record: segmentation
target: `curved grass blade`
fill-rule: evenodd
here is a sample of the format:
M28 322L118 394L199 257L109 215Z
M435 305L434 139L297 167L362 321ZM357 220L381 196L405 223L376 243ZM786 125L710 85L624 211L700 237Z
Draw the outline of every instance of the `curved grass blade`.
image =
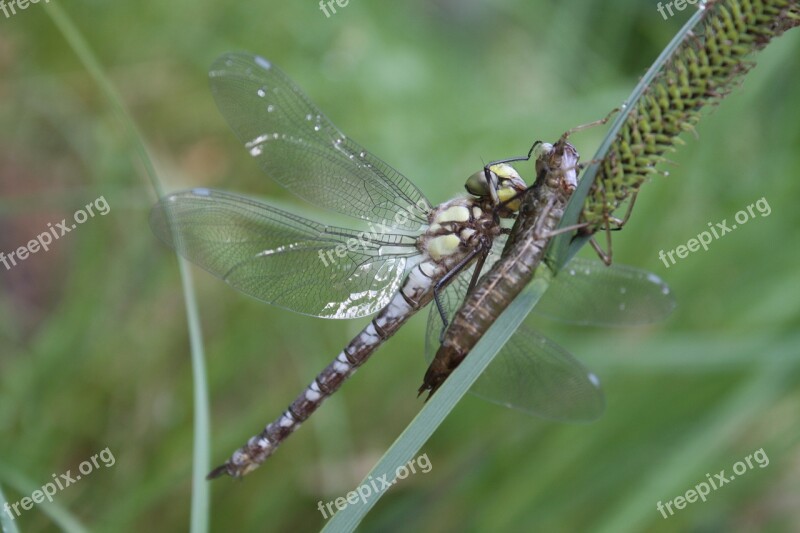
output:
M209 502L209 488L204 475L210 468L210 420L205 360L199 316L190 271L184 260L178 259L185 301L189 333L193 377L194 431L191 515L191 532L202 533L208 531L210 507ZM163 188L143 136L127 111L120 96L106 75L96 57L73 22L58 4L54 3L45 11L56 26L110 103L113 111L126 131L157 197L163 196Z
M0 511L0 531L3 533L20 533L11 517L6 513ZM7 502L2 490L2 488L0 485L0 509L5 509Z
M549 283L541 278L535 278L518 297L514 300L482 338L470 354L460 365L426 404L365 478L362 484L367 484L369 477L378 478L385 475L390 482L395 479L397 468L414 458L424 444L466 393L539 300L546 290ZM353 531L366 514L386 492L374 495L364 503L360 501L345 508L332 517L323 531Z

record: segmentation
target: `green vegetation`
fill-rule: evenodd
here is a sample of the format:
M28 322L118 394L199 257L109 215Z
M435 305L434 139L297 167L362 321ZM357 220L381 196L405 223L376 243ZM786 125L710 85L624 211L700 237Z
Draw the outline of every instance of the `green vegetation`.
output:
M657 70L658 76L651 82L646 82L644 95L634 103L621 131L616 135L609 153L604 155L600 174L594 183L581 219L590 224L590 230L607 229L616 226L608 220L621 203L636 193L646 177L658 173L657 166L667 161L663 154L684 143L679 137L686 132L695 132L703 109L720 102L754 65L754 53L762 49L786 30L800 24L800 6L790 0L758 0L754 2L735 0L721 0L709 3L698 15L704 17L696 24L687 22L688 31L677 36L679 45L668 57L667 65Z
M671 156L670 178L656 177L643 189L629 225L614 236L614 261L649 269L668 280L680 305L667 323L636 330L576 329L542 321L543 329L601 375L608 398L607 414L595 424L572 426L533 419L466 397L424 447L433 469L399 482L365 519L363 531L673 530L791 530L800 527L794 469L800 456L797 332L800 253L796 242L800 124L798 55L800 31L779 38L757 56L757 65L717 110L697 125L698 138ZM132 116L167 189L206 185L260 195L318 218L327 217L291 197L265 177L222 122L207 88L206 71L215 56L242 48L263 54L294 78L340 128L415 181L434 203L453 195L483 161L524 153L535 139L554 140L567 128L603 117L626 97L637 80L690 14L688 10L665 21L652 5L625 1L534 3L511 0L502 3L444 2L372 4L354 1L328 19L314 2L238 4L177 0L153 4L75 3L64 6ZM96 217L10 270L0 266L0 485L6 501L13 503L108 445L117 460L56 495L56 503L86 528L103 531L186 530L191 511L194 384L183 297L176 259L151 235L146 218L155 196L136 146L106 96L44 11L54 6L41 2L8 19L0 17L0 251L9 252L101 195L112 206L108 216ZM415 397L424 369L424 316L415 318L261 468L241 482L221 479L211 484L211 530L254 531L317 530L325 524L316 506L351 491L422 406ZM212 423L211 457L215 465L279 412L366 321L327 321L290 314L243 297L200 271L194 279L207 361ZM667 269L657 257L764 196L773 210ZM673 498L762 447L771 461L664 520L655 505ZM23 533L55 529L47 513L34 508L14 522ZM588 160L605 132L595 127L572 139Z

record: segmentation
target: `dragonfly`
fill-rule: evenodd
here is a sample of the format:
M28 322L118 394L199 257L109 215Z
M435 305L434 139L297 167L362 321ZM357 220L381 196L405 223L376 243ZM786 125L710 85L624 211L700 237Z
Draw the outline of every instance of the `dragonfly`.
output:
M293 312L329 319L348 319L374 315L371 321L277 418L209 474L209 479L221 476L241 477L256 469L393 334L417 311L434 300L430 330L441 332L459 292L447 291L455 282L462 293L474 286L482 269L496 261L527 185L511 163L542 157L542 144L535 144L527 155L489 163L466 180L466 193L434 207L408 179L340 131L288 76L263 57L247 53L230 53L217 59L209 71L211 89L220 111L248 151L271 178L297 196L321 208L352 216L371 228L362 231L320 223L277 208L261 200L234 193L203 188L176 192L161 198L151 211L150 224L155 234L180 255L248 295ZM548 384L552 395L518 407L533 413L568 420L595 417L604 400L597 379L563 349L543 338L541 344L509 354L518 369ZM663 281L620 269L607 269L604 280L625 286L631 301L663 292ZM573 281L598 275L595 267L576 268ZM661 316L668 305L659 300L662 309L649 309L650 314ZM493 400L507 404L502 396Z
M436 341L434 333L437 324L429 316L426 353L431 363L418 392L433 394L469 353L477 342L517 295L526 287L535 274L549 281L550 287L534 309L535 313L576 325L612 326L639 325L657 321L671 312L675 304L668 286L654 274L622 265L608 267L602 254L603 263L575 258L559 270L545 253L553 236L582 229L582 224L557 229L568 202L577 185L578 151L567 140L570 134L605 120L568 130L555 144L545 144L536 161L537 181L525 196L501 258L494 263L475 288L456 282L448 288L445 296L447 313L453 318L449 328ZM469 391L474 394L507 406L547 418L591 420L600 414L603 407L597 396L589 394L589 389L558 370L558 366L572 357L532 327L533 315L525 320ZM533 351L550 352L553 358L538 357L530 366L540 365L540 372L524 372L518 363ZM576 383L568 402L554 403L548 399L565 394L564 383Z

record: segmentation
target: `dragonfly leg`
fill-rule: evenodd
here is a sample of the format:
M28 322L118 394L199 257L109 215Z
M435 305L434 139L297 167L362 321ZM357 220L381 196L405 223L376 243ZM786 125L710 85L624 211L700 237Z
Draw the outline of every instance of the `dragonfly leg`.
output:
M542 143L542 141L538 140L534 142L526 156L519 156L508 158L492 161L484 166L484 172L490 172L489 168L495 165L502 164L517 162L527 161L531 158L536 146Z
M609 214L605 214L605 226L604 231L606 234L606 246L607 252L603 250L597 241L593 238L590 239L590 243L603 262L607 265L611 264L613 254L611 232L621 230L628 221L630 217L639 191L635 191L632 195L625 214L621 220L617 218L609 216ZM605 190L603 193L603 200L605 205Z
M486 259L488 255L488 247L485 247L482 252L478 257L476 264L467 292L467 294L470 294L476 285L482 271Z
M523 191L519 192L497 205L496 209L503 207L512 202L521 198L531 190L536 187L540 180L540 176L548 174L552 171L547 164L546 161L542 160L544 167L542 171L538 173L534 183L529 186ZM534 151L538 145L542 144L542 140L537 140L532 145L527 155L494 161L485 166L486 171L491 165L514 162L527 161L532 157ZM562 136L562 140L565 140L569 133L569 131ZM516 218L516 215L512 215L507 218Z
M572 231L583 229L589 226L589 223L584 222L556 229L548 232L538 233L534 234L536 239L548 239L559 235L565 233L574 232Z
M523 191L515 193L513 196L499 203L495 208L496 209L495 214L501 208L512 202L521 198L532 189L537 185L535 181L534 184L530 185ZM513 219L517 219L517 214L511 214L505 218Z
M542 224L549 211L552 209L552 201L550 201L543 210L543 214L539 224L534 229L534 239L549 239L564 233L568 233L577 230L583 229L589 226L589 223L585 222L563 227L550 231L542 231Z
M490 169L491 164L484 166L484 174L487 181L489 193L493 205L495 206L499 205L500 201L497 192L497 184L495 180L496 176Z
M612 262L612 257L610 239L610 237L608 241L608 246L609 252L607 253L603 249L597 242L595 238L591 237L589 241L592 247L601 259L605 265L610 266Z
M538 140L533 143L526 156L519 156L492 161L484 166L484 171L487 181L490 185L490 193L492 197L493 204L498 208L503 206L518 198L521 194L519 193L501 203L497 197L495 185L490 168L495 165L526 161L530 160L537 145L542 143L542 141Z
M567 137L568 137L574 133L597 126L606 124L614 114L616 114L621 109L617 108L613 108L604 118L574 127L567 131L562 137L565 141Z
M582 171L584 169L592 164L598 163L602 163L603 159L593 159L591 160L585 161L578 164L577 165L577 169Z
M534 151L539 144L543 144L541 140L538 140L533 143L526 156L520 156L497 160L489 163L484 166L484 171L487 181L491 185L490 192L494 205L499 207L518 199L530 190L538 180L538 175L536 181L522 193L518 193L505 201L501 204L496 197L493 180L491 177L490 167L500 164L527 161L531 159ZM589 123L577 126L563 133L560 141L565 142L568 137L575 133L591 127L607 123L614 114L619 111L619 108L615 108L603 118ZM582 163L575 166L579 170L584 168ZM550 169L545 169L546 174L550 172ZM564 169L568 171L573 169Z
M638 195L638 190L631 194L631 199L627 207L626 212L624 216L621 220L613 217L609 218L616 226L611 230L621 230L628 221L630 217L635 203Z
M606 232L606 236L608 252L605 252L593 236L590 239L590 244L603 262L607 266L611 264L612 256L610 218L609 213L604 210L603 214L604 230ZM608 206L605 187L601 187L602 197L602 206ZM590 234L594 232L596 230L591 230Z
M452 279L468 266L471 261L479 254L483 254L485 246L481 245L471 251L456 265L443 276L434 286L433 292L434 300L443 323L442 329L440 335L440 342L443 341L446 329L449 323L445 309L441 301L441 292Z

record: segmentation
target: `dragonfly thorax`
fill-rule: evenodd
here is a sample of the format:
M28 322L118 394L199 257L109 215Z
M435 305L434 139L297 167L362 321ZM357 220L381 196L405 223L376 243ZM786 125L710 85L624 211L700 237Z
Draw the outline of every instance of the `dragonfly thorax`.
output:
M455 198L433 209L429 215L430 225L417 241L418 248L436 262L456 263L470 251L482 245L490 247L492 241L501 231L499 220L493 211L490 201L484 198Z

